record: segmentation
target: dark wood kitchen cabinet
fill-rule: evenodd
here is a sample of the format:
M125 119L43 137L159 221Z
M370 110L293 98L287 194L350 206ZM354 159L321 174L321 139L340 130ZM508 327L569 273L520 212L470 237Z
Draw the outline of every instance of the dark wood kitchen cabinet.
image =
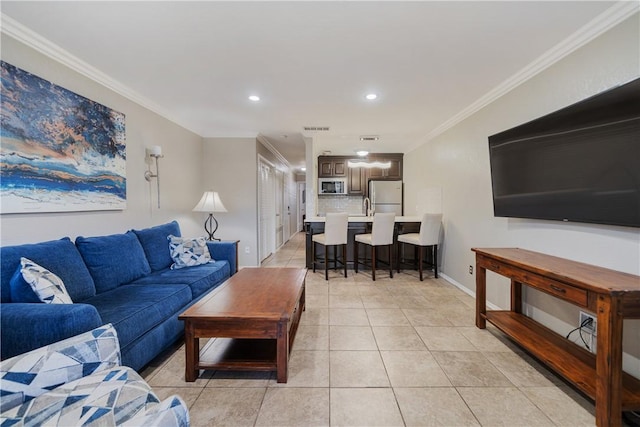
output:
M349 195L365 195L366 191L367 183L367 168L348 168L348 181L347 186Z
M347 177L347 160L345 157L335 156L320 156L318 159L318 177L320 178L343 177Z
M368 183L370 179L395 180L403 180L403 153L373 153L364 158L357 158L345 156L318 156L318 178L347 178L347 194L357 196L363 196L368 197ZM389 162L392 164L389 169L360 167L349 168L348 165L349 160L356 161L366 161L371 162L376 161L385 162Z
M392 166L388 169L376 168L369 169L368 179L387 179L391 180L398 179L403 179L402 166L403 158L403 154L382 154L379 156L370 156L370 161L390 162Z

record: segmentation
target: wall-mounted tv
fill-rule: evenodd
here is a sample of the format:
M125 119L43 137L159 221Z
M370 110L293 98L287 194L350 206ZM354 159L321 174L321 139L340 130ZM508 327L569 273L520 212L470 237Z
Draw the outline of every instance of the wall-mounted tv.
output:
M554 220L640 227L640 78L639 78L532 121L489 137L489 144L494 210L495 216Z

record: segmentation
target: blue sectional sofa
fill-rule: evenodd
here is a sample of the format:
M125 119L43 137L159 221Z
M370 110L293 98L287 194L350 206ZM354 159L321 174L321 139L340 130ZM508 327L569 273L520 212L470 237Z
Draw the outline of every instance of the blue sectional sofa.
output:
M80 334L110 322L116 329L122 354L122 364L139 370L180 337L183 332L183 323L177 319L179 314L210 290L215 288L237 271L237 250L235 242L206 242L214 262L171 270L172 260L167 239L168 235L181 236L178 222L173 222L141 230L133 230L120 234L96 237L77 237L74 244L69 238L39 243L0 247L0 339L1 359L5 359ZM16 277L19 273L21 256L27 258L59 276L74 304L43 304L28 285L20 285Z

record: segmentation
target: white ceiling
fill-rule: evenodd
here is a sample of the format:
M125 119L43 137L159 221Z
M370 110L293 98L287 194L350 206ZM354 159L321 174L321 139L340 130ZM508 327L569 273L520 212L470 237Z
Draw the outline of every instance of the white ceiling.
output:
M421 143L446 122L614 5L605 1L490 1L286 2L124 2L15 2L2 0L2 13L68 51L145 99L172 120L204 137L265 136L295 167L304 165L303 135L313 137L320 150L330 150L334 154L352 154L356 148L367 147L374 152L404 152ZM303 132L303 126L330 126L330 132ZM379 142L365 144L360 143L359 135L380 135ZM373 91L379 99L367 102L363 96ZM248 101L249 94L259 94L261 102Z

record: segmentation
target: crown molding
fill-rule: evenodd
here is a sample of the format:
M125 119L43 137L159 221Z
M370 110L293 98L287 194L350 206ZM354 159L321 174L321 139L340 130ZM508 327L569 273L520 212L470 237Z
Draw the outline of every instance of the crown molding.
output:
M450 129L467 118L498 99L513 89L527 81L586 44L640 11L640 1L620 1L583 26L571 35L520 70L464 109L447 120L423 137L421 141L409 147L407 153L414 150Z
M284 157L268 140L264 135L260 134L255 138L260 142L266 148L284 165L291 170L291 166L289 163Z
M135 91L73 55L69 52L5 14L0 13L0 31L4 34L31 48L76 72L88 78L139 105L188 130L197 134L197 132L176 118L169 112Z

